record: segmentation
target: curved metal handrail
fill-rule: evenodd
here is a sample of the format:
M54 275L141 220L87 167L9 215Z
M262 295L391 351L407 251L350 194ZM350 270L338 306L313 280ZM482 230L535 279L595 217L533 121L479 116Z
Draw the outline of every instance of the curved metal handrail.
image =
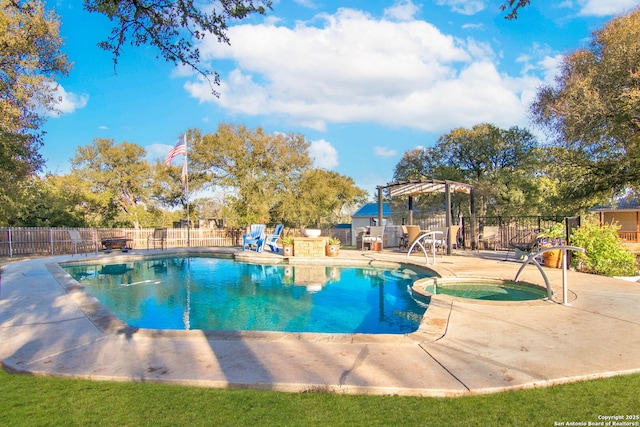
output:
M433 250L433 265L436 265L436 253L435 234L445 234L441 231L429 231L423 233L416 238L407 253L407 257L409 257L412 251L416 245L420 246L425 256L426 264L429 264L429 256L425 247L423 244L427 237L432 236L433 246L432 244Z
M567 250L586 252L584 248L573 246L560 245L558 246L552 246L540 249L535 254L530 254L526 260L524 260L513 281L518 282L522 272L527 265L532 262L538 269L542 275L547 288L547 298L551 301L553 301L553 294L549 280L541 265L538 262L536 258L545 252L553 250L562 250L562 267L563 289L563 305L568 305L568 291L567 268Z

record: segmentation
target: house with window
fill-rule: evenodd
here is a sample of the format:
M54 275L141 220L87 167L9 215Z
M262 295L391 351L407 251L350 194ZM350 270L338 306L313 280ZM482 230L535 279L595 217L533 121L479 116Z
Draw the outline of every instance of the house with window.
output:
M615 224L619 226L618 234L623 242L634 252L640 252L640 200L633 198L627 198L623 199L617 199L610 205L597 206L590 209L591 213L598 216L600 225L609 224Z

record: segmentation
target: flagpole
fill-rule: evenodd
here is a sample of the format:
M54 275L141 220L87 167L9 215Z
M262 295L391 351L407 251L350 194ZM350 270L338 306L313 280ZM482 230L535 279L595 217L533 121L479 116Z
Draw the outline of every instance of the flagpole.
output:
M190 247L190 228L189 205L189 188L188 165L188 141L186 133L185 135L185 152L184 159L183 170L185 177L185 192L186 204L187 226L187 247Z

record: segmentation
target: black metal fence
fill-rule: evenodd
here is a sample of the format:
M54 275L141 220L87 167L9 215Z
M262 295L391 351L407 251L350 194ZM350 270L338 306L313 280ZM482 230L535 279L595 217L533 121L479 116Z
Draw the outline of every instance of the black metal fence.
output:
M478 243L481 248L487 248L499 250L505 250L512 249L519 245L524 245L536 239L539 234L559 222L564 223L566 232L565 240L569 241L571 230L580 225L580 217L572 217L568 218L560 216L529 216L507 217L496 216L494 217L482 217L476 218L476 233L479 238ZM471 247L471 221L469 217L462 217L461 233L462 245L465 247ZM490 239L483 239L489 232L493 237ZM495 238L492 233L496 233Z

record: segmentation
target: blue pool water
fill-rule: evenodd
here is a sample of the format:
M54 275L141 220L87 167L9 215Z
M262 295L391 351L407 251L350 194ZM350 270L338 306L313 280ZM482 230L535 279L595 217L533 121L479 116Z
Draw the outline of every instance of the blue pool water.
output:
M136 327L158 329L247 330L296 332L351 333L383 333L396 334L414 332L417 328L426 309L412 299L407 289L417 278L430 277L428 273L403 267L395 270L371 268L306 265L262 265L237 262L231 259L203 257L149 259L109 265L68 265L63 268L125 323Z

